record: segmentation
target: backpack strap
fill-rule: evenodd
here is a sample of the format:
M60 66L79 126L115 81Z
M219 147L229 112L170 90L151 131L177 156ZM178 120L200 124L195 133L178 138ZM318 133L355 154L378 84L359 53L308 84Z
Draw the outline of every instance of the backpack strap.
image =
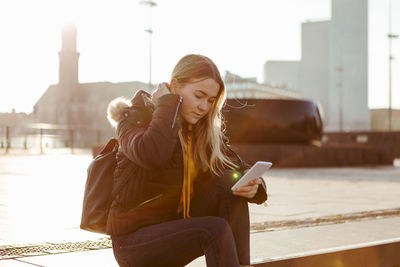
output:
M98 154L99 155L101 155L112 151L116 148L118 144L118 140L115 138L111 138L107 143L101 150Z

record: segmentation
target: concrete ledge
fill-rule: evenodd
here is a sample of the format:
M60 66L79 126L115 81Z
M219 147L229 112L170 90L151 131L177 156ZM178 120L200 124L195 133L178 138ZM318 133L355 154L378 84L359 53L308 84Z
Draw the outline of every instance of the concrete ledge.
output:
M252 264L256 267L269 267L304 266L318 266L350 266L354 267L377 266L398 266L400 263L400 238L395 238L381 241L365 243L354 245L321 250L317 250L312 252L301 254L290 255L280 258L264 261L253 261Z

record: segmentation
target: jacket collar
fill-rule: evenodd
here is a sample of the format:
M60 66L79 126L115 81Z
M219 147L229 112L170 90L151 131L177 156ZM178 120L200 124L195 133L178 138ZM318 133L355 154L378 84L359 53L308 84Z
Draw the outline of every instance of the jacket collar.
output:
M131 100L132 105L134 106L145 107L154 108L154 105L151 99L151 94L150 94L143 90L140 90L136 92L134 96Z

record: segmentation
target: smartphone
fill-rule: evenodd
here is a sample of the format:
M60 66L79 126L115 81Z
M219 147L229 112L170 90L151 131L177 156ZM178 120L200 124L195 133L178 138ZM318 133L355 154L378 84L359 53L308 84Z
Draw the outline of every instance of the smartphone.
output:
M271 162L257 161L231 188L232 191L236 190L237 188L246 184L250 181L257 178L261 177L272 165L272 163Z

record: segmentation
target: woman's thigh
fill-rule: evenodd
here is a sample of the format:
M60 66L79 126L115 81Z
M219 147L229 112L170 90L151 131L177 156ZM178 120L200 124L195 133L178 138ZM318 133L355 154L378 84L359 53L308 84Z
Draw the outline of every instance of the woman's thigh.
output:
M244 265L250 263L250 232L249 213L247 199L233 195L231 188L231 186L235 183L225 176L221 177L214 177L206 180L203 180L195 187L196 191L191 203L190 215L193 217L206 216L215 216L223 218L228 222L233 233L240 262Z
M232 233L228 224L224 219L212 216L201 217L171 221L142 228L131 234L112 238L115 257L121 266L183 266L200 256L204 255L205 251L215 239L221 239L228 243L234 244Z

